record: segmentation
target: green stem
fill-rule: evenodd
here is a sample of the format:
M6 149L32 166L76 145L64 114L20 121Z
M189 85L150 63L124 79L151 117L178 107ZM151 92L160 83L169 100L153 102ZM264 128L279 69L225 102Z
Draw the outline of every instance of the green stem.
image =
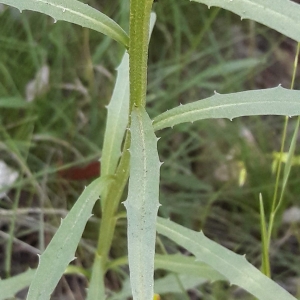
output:
M130 7L129 63L130 93L130 108L129 117L133 106L145 106L147 83L147 67L148 51L149 29L150 16L153 0L130 0ZM108 266L108 257L112 242L117 219L116 214L129 174L130 160L130 155L128 150L130 146L130 132L127 131L123 148L123 152L115 176L115 180L110 186L105 196L103 211L100 228L97 250L96 254L101 259L102 265L102 274L104 275ZM129 118L129 127L130 125L130 116Z
M106 264L108 260L108 255L111 245L115 228L116 222L116 217L115 215L126 184L128 179L129 171L130 155L128 150L130 143L130 135L129 131L127 131L121 159L117 169L114 182L111 185L107 193L105 202L105 206L103 209L103 215L101 220L99 236L97 251L97 254L102 257L103 263L104 268L106 268Z
M130 0L130 24L129 47L130 88L130 112L132 109L133 105L138 106L145 106L146 99L147 81L147 68L148 50L149 28L150 15L152 6L153 0Z
M265 260L267 260L265 263L269 264L269 251L272 233L276 216L279 209L283 201L284 192L285 192L286 185L290 171L290 168L284 176L283 181L284 181L282 186L280 195L278 200L279 187L279 183L281 172L282 161L288 125L288 117L286 117L284 127L281 145L280 154L277 171L276 175L276 179L275 188L269 220L269 224L267 234L267 242L265 246L267 255L265 255ZM291 89L293 89L295 80L298 63L298 59L300 51L300 43L298 43L295 58L293 71L291 83ZM295 143L297 133L299 129L300 123L300 117L298 117L295 129L294 134L289 151L289 155L294 154L295 148L292 143Z

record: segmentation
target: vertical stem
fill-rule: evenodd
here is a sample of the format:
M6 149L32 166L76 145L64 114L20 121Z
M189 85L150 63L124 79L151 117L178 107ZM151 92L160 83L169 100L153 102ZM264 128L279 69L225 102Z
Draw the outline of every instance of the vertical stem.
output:
M133 106L145 106L146 93L147 87L147 67L148 51L149 29L150 16L153 0L130 0L130 13L129 58L130 98L130 115ZM97 251L98 258L101 259L102 270L104 276L107 266L108 257L116 224L116 212L123 193L123 191L128 179L130 162L130 155L128 150L130 145L130 132L127 131L122 154L115 176L115 180L110 186L106 194L106 198L101 223Z
M147 87L147 68L148 48L149 28L150 14L153 0L130 0L130 24L129 47L130 86L130 112L133 106L145 106L146 93Z

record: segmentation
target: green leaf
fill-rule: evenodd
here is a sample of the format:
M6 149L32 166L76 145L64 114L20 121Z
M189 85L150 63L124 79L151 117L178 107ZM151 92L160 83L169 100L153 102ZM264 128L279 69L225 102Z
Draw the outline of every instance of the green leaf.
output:
M209 7L214 6L220 7L230 11L238 15L243 19L250 19L256 21L269 27L299 42L300 42L300 5L288 0L218 0L191 0L193 1L205 4Z
M247 91L229 94L216 94L208 98L174 108L158 116L154 120L153 125L155 130L159 130L168 127L172 127L175 125L186 122L192 122L203 119L218 118L227 118L231 120L236 117L256 115L286 115L291 116L300 115L300 91L285 89L281 87L267 89Z
M278 205L280 205L285 191L288 180L290 174L291 168L293 164L293 160L295 152L298 136L299 126L300 120L298 117L297 121L293 135L288 153L287 158L286 164L285 164L282 182L282 187L280 197L280 201Z
M181 254L167 255L163 255L155 254L155 269L161 269L166 270L180 274L184 274L191 275L206 279L210 281L225 280L227 279L217 271L208 265L202 262L196 261L195 257L187 256Z
M183 274L177 275L173 274L169 274L164 277L155 280L154 286L155 292L161 295L171 293L175 293L182 294L182 288L189 290L194 288L200 285L205 283L206 281L205 279L189 275ZM108 296L108 300L122 300L127 299L132 296L130 285L128 280L123 282L121 291L109 297Z
M75 259L74 255L79 242L86 224L91 215L92 209L99 196L110 181L106 178L101 177L95 180L87 187L85 189L68 214L61 222L62 223L46 249L40 258L39 265L32 283L30 286L27 298L29 300L45 300L49 299L52 292L63 274L69 263Z
M1 3L15 7L21 11L26 10L30 10L39 12L51 16L54 20L54 22L61 20L66 21L92 29L102 33L108 36L122 44L128 49L129 40L128 36L122 28L113 20L104 14L88 5L76 0L4 0L0 0Z
M203 232L196 232L179 225L169 220L157 217L157 232L167 237L186 249L196 256L197 260L204 262L212 267L228 279L231 284L237 285L244 289L259 299L266 300L295 300L295 298L273 281L261 273L261 272L248 262L244 256L238 255L204 236Z
M153 280L154 264L155 241L156 235L156 220L159 203L159 174L160 164L157 149L157 139L154 133L151 121L143 107L138 108L134 107L132 113L130 153L131 157L129 187L128 197L124 204L127 210L128 228L128 254L133 300L153 300L153 290L154 278Z
M0 280L0 292L1 290L0 296L0 300L6 300L14 297L16 293L25 288L29 286L34 276L36 270L32 269L28 269L27 271L23 273L4 280Z
M26 102L25 99L17 97L8 97L4 98L0 98L0 108L14 108L16 109L29 107L30 103Z
M95 260L93 264L92 274L91 279L89 286L87 298L87 300L104 299L105 299L105 288L103 279L104 277L104 273L103 266L102 257L96 254L95 256Z
M107 108L108 110L106 128L103 148L101 162L101 172L102 176L114 174L119 158L121 154L121 146L123 139L124 134L128 123L129 105L129 56L127 52L124 55L121 63L117 69L118 74L112 97L110 102Z

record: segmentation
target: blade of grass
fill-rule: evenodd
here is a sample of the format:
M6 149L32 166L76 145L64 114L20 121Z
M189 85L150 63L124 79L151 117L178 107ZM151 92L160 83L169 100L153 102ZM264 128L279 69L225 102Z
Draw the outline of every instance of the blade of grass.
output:
M260 193L259 197L260 213L261 229L262 249L262 268L261 266L262 271L266 276L271 277L270 265L269 258L269 246L268 241L267 226L265 216L264 205L262 196Z
M282 203L285 190L288 179L292 165L292 160L294 156L297 138L298 133L300 124L300 118L298 115L297 121L289 150L283 176L283 184L281 190L280 196L277 202L277 196L279 188L279 181L281 173L282 160L287 131L288 119L286 116L285 121L282 139L280 153L276 177L275 189L273 198L269 224L268 231L268 246L269 248L275 218L278 211ZM300 49L300 43L298 43L295 58L291 86L291 90L294 88L294 84L296 76L299 55Z

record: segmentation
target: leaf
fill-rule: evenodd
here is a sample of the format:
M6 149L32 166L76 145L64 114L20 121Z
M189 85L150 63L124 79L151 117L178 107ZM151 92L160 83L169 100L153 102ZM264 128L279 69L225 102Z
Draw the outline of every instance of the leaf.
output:
M300 5L288 0L214 0L191 0L193 1L205 4L209 7L214 6L220 7L230 11L238 15L243 19L250 19L265 25L299 42L300 42Z
M0 280L0 292L1 290L0 296L0 300L6 300L14 297L16 293L25 288L29 286L34 276L36 270L32 269L28 269L27 271L23 273L4 280Z
M163 255L155 254L155 269L161 269L166 270L180 274L184 274L191 275L206 279L210 281L225 280L227 279L214 269L208 265L202 262L196 261L195 257L182 255L182 254L167 255Z
M293 160L295 152L298 135L300 119L298 117L297 122L294 131L290 146L287 156L286 164L285 165L283 174L282 185L281 191L280 198L278 205L280 205L283 198L283 197L286 187L290 173L292 165L293 165Z
M129 56L127 52L123 56L121 63L117 69L118 74L112 97L110 102L107 108L108 110L106 128L103 148L101 162L101 174L104 176L110 174L114 174L121 152L121 146L124 134L128 123L129 103Z
M151 121L143 107L135 108L134 106L131 117L132 118L131 129L131 140L130 153L131 157L129 187L128 197L124 204L127 210L128 228L128 254L132 292L134 300L153 300L153 287L154 281L153 277L156 230L156 220L159 203L159 174L160 164L157 149L157 139L154 133Z
M17 109L29 107L28 101L27 103L24 99L17 97L3 97L1 98L0 99L0 108L12 108Z
M256 115L286 115L291 116L300 115L300 91L285 89L279 86L279 87L261 90L256 90L227 94L216 94L208 98L180 106L163 113L155 118L153 124L155 130L159 130L168 127L172 127L175 125L186 122L192 122L203 119L218 118L227 118L231 120L236 117Z
M21 11L26 10L30 10L46 14L52 17L55 22L59 20L67 21L88 28L98 31L108 36L122 44L128 49L129 40L128 36L122 28L113 20L104 14L88 5L76 0L63 0L65 1L57 0L0 0L1 3L15 7Z
M295 298L273 281L261 273L261 272L248 262L244 256L238 255L204 236L203 232L196 232L179 225L169 220L157 217L157 232L167 237L186 249L196 256L197 260L204 262L212 267L228 279L231 284L237 285L244 289L259 299L266 300L295 300Z
M95 256L95 260L93 264L91 280L89 286L87 297L87 300L105 299L105 288L103 278L104 277L103 262L102 257L96 254Z
M61 222L61 224L48 246L40 258L38 267L32 283L30 286L27 298L29 300L43 300L50 299L51 294L68 265L75 258L74 255L79 242L86 224L91 215L92 209L95 203L98 199L103 190L110 181L106 178L101 177L95 180L87 187L85 189L66 217Z
M182 287L186 290L192 289L206 282L205 279L189 275L184 274L178 275L173 274L169 274L164 277L157 279L154 284L155 288L155 292L161 295L171 293L178 293L182 294ZM109 297L108 296L108 300L122 300L127 299L132 296L130 286L127 280L123 282L121 291Z

